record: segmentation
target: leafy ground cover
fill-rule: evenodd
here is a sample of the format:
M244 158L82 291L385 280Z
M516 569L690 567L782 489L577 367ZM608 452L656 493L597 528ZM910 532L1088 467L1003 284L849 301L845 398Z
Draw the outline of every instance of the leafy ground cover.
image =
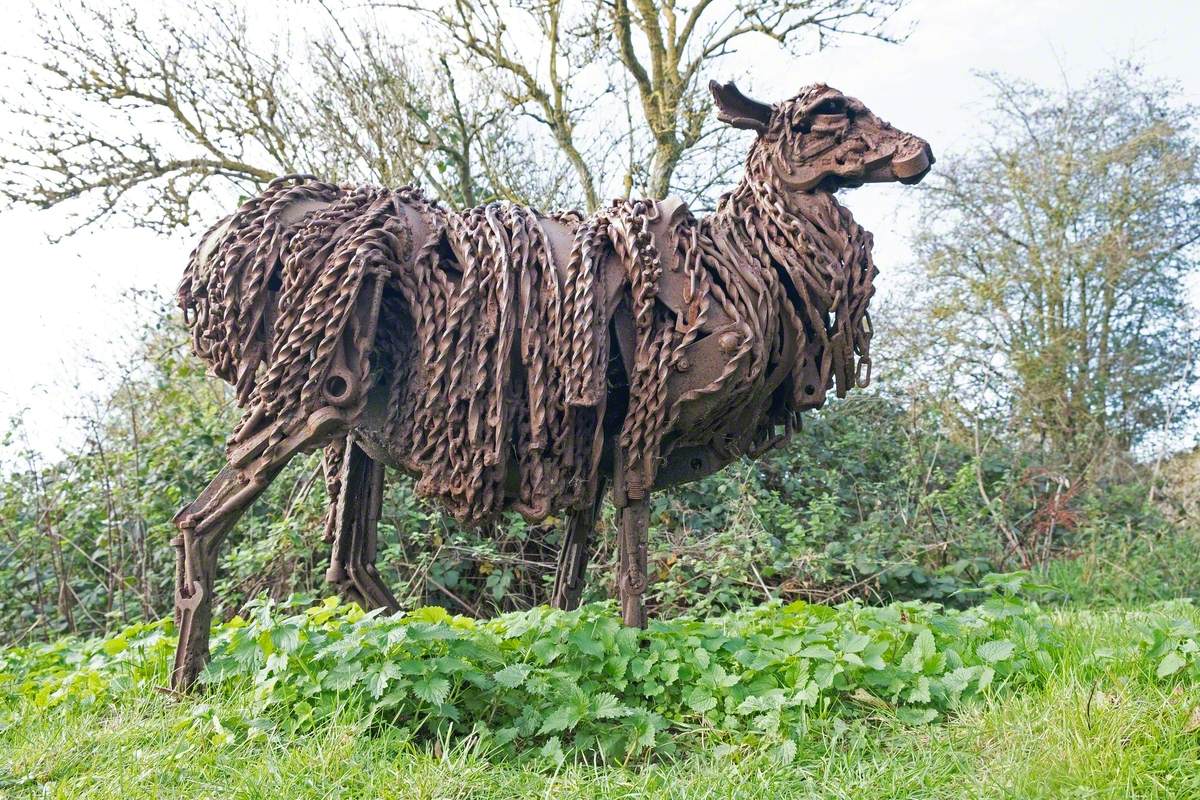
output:
M0 793L15 797L625 797L1200 797L1200 613L1187 603L1160 604L1139 610L1062 610L1046 613L1003 593L961 613L914 602L882 607L770 606L706 621L678 620L655 627L642 647L630 650L603 606L568 615L533 611L476 624L424 610L400 619L377 619L343 607L260 606L247 619L222 628L206 694L182 702L147 688L162 681L171 641L166 625L140 626L111 639L6 651L0 664L4 730L0 734Z

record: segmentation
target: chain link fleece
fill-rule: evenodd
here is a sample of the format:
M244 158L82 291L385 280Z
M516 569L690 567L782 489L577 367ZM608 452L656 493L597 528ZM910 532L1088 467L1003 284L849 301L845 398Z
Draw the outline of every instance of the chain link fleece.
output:
M197 354L234 387L245 416L229 442L231 449L267 431L266 459L329 401L330 376L345 375L358 388L341 405L351 428L358 424L373 386L387 401L375 440L384 442L392 463L416 475L418 492L436 498L461 521L480 522L509 506L534 520L558 510L591 508L604 455L615 452L625 496L637 501L654 488L659 467L678 447L707 447L723 463L740 453L755 453L795 427L797 412L821 405L830 387L840 395L871 378L869 311L875 274L870 238L821 180L860 180L881 151L925 144L875 119L862 105L819 85L774 108L734 95L728 112L742 124L761 118L760 137L749 153L746 178L703 220L659 200L621 200L587 217L571 212L549 215L505 202L454 213L412 189L336 186L304 175L279 178L201 240L178 292ZM326 447L326 484L336 493L344 447ZM550 229L572 241L565 263L556 263ZM710 381L685 380L697 354L706 359ZM838 117L827 109L833 101L858 113ZM365 286L379 290L374 307Z
M673 442L739 448L726 426L749 404L764 404L763 381L784 350L787 331L800 331L813 352L821 388L832 378L841 391L854 383L853 353L868 359L867 305L874 275L869 238L827 194L796 215L766 186L749 185L725 198L717 213L699 223L687 214L663 242L650 235L660 207L652 201L620 201L587 219L565 213L555 219L575 229L566 281L560 281L538 213L527 208L499 203L455 213L445 211L412 188L340 187L305 178L280 180L250 200L196 249L179 293L196 350L218 376L233 384L246 413L230 446L274 423L267 453L324 403L320 390L342 340L365 278L373 274L387 281L376 340L350 367L364 383L376 368L388 385L387 442L407 444L399 465L419 475L418 491L439 498L458 519L480 522L506 505L506 471L515 462L518 488L507 503L531 518L591 503L602 447L609 340L601 289L607 268L623 271L636 339L633 362L626 366L630 401L617 441L626 455L628 492L636 499L652 488L664 441L683 403L719 393L724 399L698 430L674 432ZM720 377L668 407L668 381L701 331L714 303L735 323ZM663 269L659 246L671 247L686 284L682 314L655 300ZM430 235L413 252L401 206L416 210L427 221ZM326 470L330 491L336 493L342 444L328 447ZM793 303L776 269L745 269L746 264L781 264L802 302ZM299 220L285 221L286 210L313 200L316 207Z

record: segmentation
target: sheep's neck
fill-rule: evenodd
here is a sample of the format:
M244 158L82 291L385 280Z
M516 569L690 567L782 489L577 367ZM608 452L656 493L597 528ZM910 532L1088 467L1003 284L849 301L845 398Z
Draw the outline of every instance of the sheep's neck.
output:
M767 220L774 229L798 229L803 232L804 244L809 254L822 251L838 254L857 252L864 261L870 262L870 237L856 222L848 209L840 205L831 192L783 192L767 190L747 177L730 193L723 197L716 210L703 221L708 230L732 229L738 236L752 239L757 238L755 232L749 229L750 219ZM759 247L748 247L747 251L762 259L771 260ZM853 247L852 243L865 240L866 249ZM796 253L801 260L807 253ZM771 265L764 262L763 269Z
M856 383L864 365L855 359L857 353L869 367L870 327L866 317L876 271L871 254L872 236L855 222L851 214L827 192L785 194L772 191L772 184L743 182L704 223L714 250L723 250L743 263L741 269L758 271L765 276L774 273L784 283L805 331L806 342L822 351L821 372L810 377L813 386L826 386L835 378L839 396ZM734 247L722 246L722 240L737 242Z

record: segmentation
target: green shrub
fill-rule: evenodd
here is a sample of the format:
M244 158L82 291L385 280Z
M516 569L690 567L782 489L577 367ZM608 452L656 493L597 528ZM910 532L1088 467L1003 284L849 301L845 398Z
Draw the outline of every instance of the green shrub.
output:
M681 742L697 739L742 742L802 739L811 722L830 714L888 713L914 725L929 722L957 704L1006 685L1039 682L1053 666L1056 646L1052 629L1036 608L1006 594L964 612L915 601L873 608L854 601L837 606L775 603L712 619L679 618L655 622L644 632L622 626L610 604L595 604L570 613L538 608L480 622L433 607L387 618L328 601L309 607L307 599L256 602L248 615L216 627L212 660L202 679L209 690L243 696L246 719L218 721L222 738L239 729L305 731L334 720L359 719L368 727L386 725L425 739L467 734L508 755L600 755L611 757L673 752ZM0 692L43 708L70 701L92 703L130 691L146 691L165 680L170 640L163 624L137 627L110 639L10 649L0 661Z
M1022 450L1002 428L972 421L985 430L978 441L948 412L921 400L863 393L804 416L804 427L787 446L754 462L740 461L700 481L655 494L651 519L648 604L656 617L721 615L771 600L835 602L857 597L872 603L916 599L962 606L983 574L1020 568L1037 569L1080 556L1075 568L1053 567L1052 574L1076 600L1102 596L1120 603L1200 592L1200 561L1188 555L1198 534L1168 523L1150 499L1148 470L1121 464L1104 477L1059 475L1052 454ZM108 397L88 408L85 441L49 464L24 448L19 424L0 434L0 641L106 633L171 612L175 563L173 514L215 475L237 416L228 389L203 374L172 315L147 325L141 349ZM480 618L548 602L563 520L533 526L508 513L482 530L466 529L414 494L412 481L392 473L381 518L379 569L406 609L432 604ZM231 532L221 562L218 617L230 619L257 594L324 593L329 546L323 542L325 493L317 453L294 461ZM614 597L615 523L607 507L598 528L585 597L595 603Z
M85 640L67 637L48 643L0 649L0 729L15 723L17 707L26 701L39 711L72 704L89 705L109 701L123 693L148 691L167 682L169 661L176 642L169 619L153 623L142 623L130 626L110 637Z

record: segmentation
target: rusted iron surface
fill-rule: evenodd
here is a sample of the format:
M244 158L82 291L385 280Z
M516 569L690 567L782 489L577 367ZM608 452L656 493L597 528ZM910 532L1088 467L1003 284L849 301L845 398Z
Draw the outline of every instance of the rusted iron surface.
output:
M464 522L480 523L509 508L534 521L565 511L569 520L553 600L563 608L578 605L595 514L606 484L619 514L619 590L625 623L645 625L647 497L655 489L707 475L740 455L755 455L787 439L803 410L821 406L830 387L840 396L870 380L871 237L833 197L837 189L873 181L919 182L934 160L926 142L883 123L859 102L821 84L775 106L747 99L732 84L711 84L721 120L757 132L744 178L711 215L697 220L679 200L622 200L588 217L498 203L458 212L445 209L415 189L336 186L306 175L281 177L202 237L178 291L197 355L234 388L245 415L228 442L228 464L199 498L179 513L176 614L181 633L172 684L188 689L207 659L213 581L221 538L293 455L322 446L330 502L325 535L332 547L328 579L364 606L395 608L395 600L374 567L384 464L414 475L417 488Z

